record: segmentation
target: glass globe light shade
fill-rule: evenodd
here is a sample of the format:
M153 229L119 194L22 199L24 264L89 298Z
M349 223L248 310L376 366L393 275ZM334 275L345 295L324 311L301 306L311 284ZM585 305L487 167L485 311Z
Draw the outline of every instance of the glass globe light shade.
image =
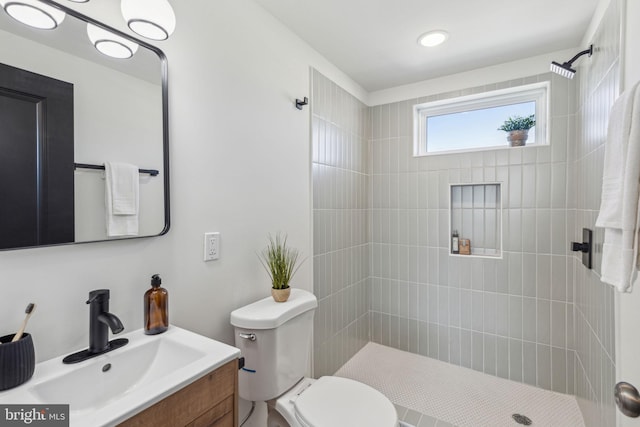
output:
M22 23L38 29L54 29L62 23L66 15L65 12L36 0L0 0L0 6L13 18Z
M132 57L138 49L138 44L97 26L89 23L87 25L87 33L90 40L97 50L103 54L114 58L123 59L127 59Z
M176 18L173 9L167 0L121 0L121 12L130 29L136 33L146 38L154 40L165 40L174 32L176 24Z

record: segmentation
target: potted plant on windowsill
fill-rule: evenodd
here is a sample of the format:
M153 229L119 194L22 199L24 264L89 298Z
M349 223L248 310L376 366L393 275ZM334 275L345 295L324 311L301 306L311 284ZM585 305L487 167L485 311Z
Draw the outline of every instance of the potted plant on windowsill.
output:
M536 125L535 119L535 115L531 115L527 117L516 116L509 117L499 129L508 133L507 138L511 147L524 146L528 138L528 130Z
M285 302L289 297L291 289L289 283L292 278L300 267L300 263L298 263L299 251L294 248L287 247L287 236L282 237L279 232L275 237L268 235L269 243L267 246L259 255L261 263L269 275L272 283L272 287L271 291L273 299L277 302Z

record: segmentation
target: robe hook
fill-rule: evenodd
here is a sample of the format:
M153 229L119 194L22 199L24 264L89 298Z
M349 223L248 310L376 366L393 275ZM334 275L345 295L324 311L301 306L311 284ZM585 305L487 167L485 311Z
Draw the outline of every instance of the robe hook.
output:
M305 96L303 100L297 99L296 98L295 104L296 108L300 110L304 109L303 108L303 106L308 105L308 98L306 97Z

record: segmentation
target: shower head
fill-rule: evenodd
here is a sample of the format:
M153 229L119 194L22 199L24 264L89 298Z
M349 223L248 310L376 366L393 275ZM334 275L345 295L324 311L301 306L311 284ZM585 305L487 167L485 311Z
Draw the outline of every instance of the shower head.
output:
M576 70L572 68L567 62L560 64L558 62L552 61L550 68L551 71L564 77L572 80L576 72Z
M551 71L560 75L566 78L571 79L575 76L576 70L572 68L572 64L580 57L586 54L591 56L593 52L593 45L590 45L589 49L580 52L568 61L561 64L555 61L552 61L550 68Z

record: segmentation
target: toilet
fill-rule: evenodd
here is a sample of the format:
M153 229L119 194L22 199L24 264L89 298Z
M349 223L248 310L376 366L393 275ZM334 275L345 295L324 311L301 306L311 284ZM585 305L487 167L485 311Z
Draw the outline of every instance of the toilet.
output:
M245 360L245 365L239 372L239 396L246 400L267 402L268 412L268 427L397 427L399 423L395 407L382 393L363 383L340 377L324 376L316 380L304 377L309 365L314 312L317 306L317 299L312 293L298 289L292 289L289 301L279 304L269 297L232 311L231 322L235 329L235 342Z

